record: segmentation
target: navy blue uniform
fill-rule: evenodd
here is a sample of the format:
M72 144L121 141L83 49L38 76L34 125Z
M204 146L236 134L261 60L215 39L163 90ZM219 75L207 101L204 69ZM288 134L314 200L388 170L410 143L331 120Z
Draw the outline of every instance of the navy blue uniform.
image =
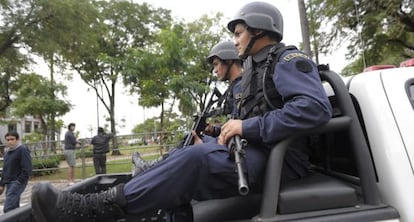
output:
M283 100L283 107L267 112L260 116L247 117L243 121L243 137L247 139L249 143L246 149L245 160L243 166L248 179L249 188L253 191L260 189L269 150L268 147L272 146L282 139L294 134L297 130L311 128L327 122L331 116L331 107L320 81L316 65L297 51L287 51L282 57L281 61L276 64L272 77L277 90ZM165 160L127 183L123 189L128 202L126 210L130 213L140 213L161 208L168 210L174 209L189 204L192 199L199 200L222 198L238 195L238 178L233 161L229 159L229 154L226 146L213 143L205 143L178 149ZM243 80L254 73L256 68L260 68L264 65L269 47L252 58L251 72L244 73L242 81L243 91L250 83Z
M241 97L241 76L240 76L236 78L230 83L230 84L228 88L222 97L224 100L224 104L220 103L221 97L217 103L219 103L217 111L213 111L212 116L217 116L236 117L237 115L237 106L239 101ZM213 132L211 136L215 139L220 135L221 131L221 126L214 126L214 128ZM210 141L212 138L208 136L204 136L203 138L203 142Z

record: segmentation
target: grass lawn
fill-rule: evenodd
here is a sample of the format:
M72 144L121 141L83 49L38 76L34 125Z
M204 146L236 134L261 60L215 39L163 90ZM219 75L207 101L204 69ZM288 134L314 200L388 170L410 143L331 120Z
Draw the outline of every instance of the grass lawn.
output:
M133 165L130 158L115 160L107 160L107 174L118 173L128 173L132 172ZM87 166L83 169L80 161L78 160L77 166L75 168L75 179L84 179L90 177L95 176L95 171L93 165L89 160L87 164L84 165ZM57 172L52 174L34 177L31 178L31 181L37 181L60 180L67 180L67 168L60 168ZM159 155L152 155L150 156L145 156L144 159L149 160L154 159L159 157Z

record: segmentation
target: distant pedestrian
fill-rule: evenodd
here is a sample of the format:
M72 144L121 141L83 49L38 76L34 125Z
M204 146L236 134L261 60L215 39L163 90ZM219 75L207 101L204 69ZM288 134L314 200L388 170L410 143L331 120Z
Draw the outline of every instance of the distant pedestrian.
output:
M98 127L98 134L92 138L91 143L93 146L93 158L94 166L96 174L106 174L106 155L109 151L109 142L113 135L112 133L105 133L103 128L102 127Z
M17 132L11 131L13 132L8 132L5 136L6 145L4 157L3 171L0 183L0 194L2 194L6 188L6 196L3 211L5 213L14 209L20 207L20 198L27 185L30 176L32 172L32 162L31 158L30 151L26 145L20 144L19 135Z
M76 155L75 150L76 152L76 145L79 143L76 138L74 132L76 126L75 123L70 123L68 126L68 130L65 134L64 145L64 155L68 165L68 179L69 185L73 185L74 183L74 169L76 165Z

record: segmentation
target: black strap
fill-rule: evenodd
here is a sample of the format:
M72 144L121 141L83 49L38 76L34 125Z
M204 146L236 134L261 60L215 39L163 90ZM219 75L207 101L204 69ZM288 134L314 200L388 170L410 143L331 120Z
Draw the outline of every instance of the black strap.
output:
M296 47L292 45L286 46L284 44L280 43L272 47L269 51L265 67L265 69L262 81L263 87L263 92L265 100L268 105L272 109L276 109L276 108L271 102L267 94L266 87L266 78L268 74L272 71L276 63L279 62L280 58L282 55L286 50L290 50L297 49Z

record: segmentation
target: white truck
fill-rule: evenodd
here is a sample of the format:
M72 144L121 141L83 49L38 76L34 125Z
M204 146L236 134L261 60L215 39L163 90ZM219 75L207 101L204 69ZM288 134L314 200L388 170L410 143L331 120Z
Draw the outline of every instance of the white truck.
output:
M262 193L217 200L212 200L193 203L194 221L201 222L234 221L254 221L258 222L277 221L305 221L309 222L334 221L397 221L410 222L414 220L414 59L403 62L397 69L386 66L374 66L357 75L344 78L326 68L320 73L334 110L334 117L325 125L306 132L300 132L296 135L281 142L273 148L269 159ZM283 156L291 141L300 136L304 136L308 138L313 166L312 173L305 178L280 186L280 175ZM67 189L79 193L96 192L129 180L132 175L128 174L101 175L90 178ZM0 221L33 221L30 204L0 216ZM125 221L165 221L164 211L155 211L142 215L126 215Z

